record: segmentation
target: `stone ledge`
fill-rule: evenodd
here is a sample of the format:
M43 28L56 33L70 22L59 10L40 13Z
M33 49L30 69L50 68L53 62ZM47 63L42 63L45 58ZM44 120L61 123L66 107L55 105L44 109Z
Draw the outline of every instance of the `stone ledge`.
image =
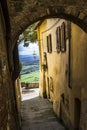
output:
M32 88L38 88L39 87L39 83L28 83L22 82L21 85L21 87Z

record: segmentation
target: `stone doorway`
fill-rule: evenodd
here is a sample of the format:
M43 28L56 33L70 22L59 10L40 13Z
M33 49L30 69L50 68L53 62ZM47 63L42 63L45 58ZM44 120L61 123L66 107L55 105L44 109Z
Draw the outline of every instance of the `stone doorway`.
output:
M81 105L81 101L80 100L76 98L75 101L75 110L74 108L75 112L75 116L74 114L75 120L74 118L75 124L75 130L79 130L80 122L80 117Z

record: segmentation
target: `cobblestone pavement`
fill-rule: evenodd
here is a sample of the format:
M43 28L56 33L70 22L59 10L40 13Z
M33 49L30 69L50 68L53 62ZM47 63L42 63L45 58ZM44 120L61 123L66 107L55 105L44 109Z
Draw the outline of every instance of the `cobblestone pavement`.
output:
M22 117L22 130L65 130L63 126L59 123L53 112L52 108L52 104L46 99L43 99L39 97L38 92L39 94L39 89L25 89L21 91L23 92L22 96L22 111L21 109Z

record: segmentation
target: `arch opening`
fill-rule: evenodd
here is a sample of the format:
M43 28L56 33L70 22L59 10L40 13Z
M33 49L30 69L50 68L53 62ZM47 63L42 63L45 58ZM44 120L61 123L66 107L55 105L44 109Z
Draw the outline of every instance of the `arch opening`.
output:
M69 14L64 12L57 13L53 12L52 14L50 11L50 14L47 14L43 16L38 17L34 17L36 18L30 20L28 17L29 17L28 14L25 18L25 24L24 22L22 26L22 21L21 24L19 23L20 24L19 28L21 29L17 30L15 31L17 32L14 31L15 34L13 34L12 38L13 36L13 41L15 41L15 43L21 33L29 26L34 23L40 21L42 21L46 19L53 18L58 18L67 20L71 22L72 22L78 26L84 31L87 33L87 26L86 19L86 15L84 15L83 19L80 19L79 17L80 13L78 12L79 13L75 16L74 17L73 13ZM33 16L33 13L32 14Z

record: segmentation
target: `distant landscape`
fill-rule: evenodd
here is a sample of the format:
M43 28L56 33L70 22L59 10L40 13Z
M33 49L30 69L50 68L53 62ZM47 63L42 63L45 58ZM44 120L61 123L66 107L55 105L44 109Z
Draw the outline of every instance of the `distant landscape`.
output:
M19 58L22 65L22 71L20 73L21 78L21 82L27 82L25 83L30 82L39 82L39 56L38 55L32 56L34 55L19 55Z

